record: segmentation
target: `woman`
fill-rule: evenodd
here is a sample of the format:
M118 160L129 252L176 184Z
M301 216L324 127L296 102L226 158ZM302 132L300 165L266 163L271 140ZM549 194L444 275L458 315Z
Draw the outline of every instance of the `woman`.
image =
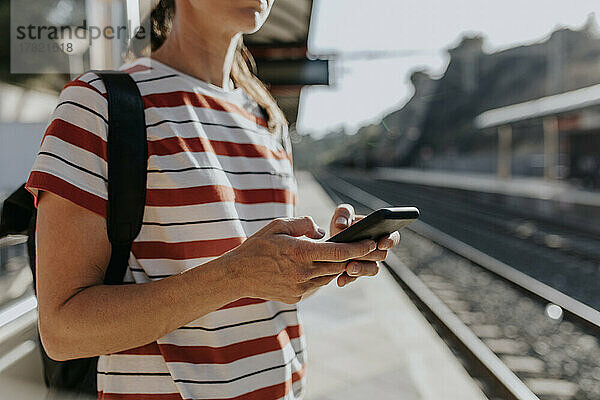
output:
M296 194L284 116L262 84L250 74L243 58L242 34L257 31L267 17L273 1L239 0L161 0L153 12L153 57L141 57L123 67L137 82L145 103L149 153L147 198L142 230L133 244L124 286L107 286L102 284L111 249L106 235L106 162L107 106L103 82L90 72L65 85L27 185L38 201L37 251L39 326L42 343L52 359L61 360L100 355L98 366L98 391L100 399L223 399L295 399L304 396L305 344L295 304L335 278L340 287L359 277L377 274L377 263L399 239L397 232L380 241L340 244L317 242L326 233L308 217L292 218ZM339 206L332 219L332 234L342 229L355 219L350 206Z

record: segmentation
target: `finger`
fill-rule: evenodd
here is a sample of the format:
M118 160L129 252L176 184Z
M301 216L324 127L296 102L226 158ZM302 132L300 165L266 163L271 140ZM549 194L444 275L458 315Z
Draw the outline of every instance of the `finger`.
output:
M306 291L327 285L334 279L338 276L338 274L334 274L332 275L328 275L317 277L311 279L307 282Z
M342 287L343 287L357 280L357 278L355 277L347 277L344 282Z
M352 224L357 222L365 218L365 215L355 215L354 220L353 219Z
M335 227L339 229L344 229L350 225L354 218L354 214L355 214L353 206L349 204L339 204L334 212L333 221Z
M348 284L353 282L358 278L356 277L351 277L346 274L347 273L342 273L344 274L339 275L337 279L337 283L339 287L343 287Z
M388 250L376 250L362 257L356 258L356 260L361 261L383 261L386 259Z
M336 276L346 271L346 266L347 262L313 262L308 272L307 279L309 281L316 278L324 276L328 276L332 275Z
M350 277L367 276L372 276L376 275L379 271L379 267L376 262L370 261L372 262L365 262L353 261L348 264L346 268L346 272Z
M375 241L366 239L362 241L349 243L319 242L310 243L313 256L313 261L324 261L339 262L362 257L368 254L376 249L376 245Z
M310 216L303 216L305 217L289 218L279 218L269 223L267 231L276 234L284 234L295 237L306 236L313 239L321 239L325 234L325 230L319 227Z
M394 232L382 238L378 241L378 249L381 250L388 250L394 247L400 243L401 237L400 233L398 231L394 231Z

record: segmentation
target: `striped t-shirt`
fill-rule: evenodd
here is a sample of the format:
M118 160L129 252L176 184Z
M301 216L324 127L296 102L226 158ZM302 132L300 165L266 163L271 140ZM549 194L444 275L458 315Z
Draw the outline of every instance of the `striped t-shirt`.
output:
M195 78L149 58L141 58L123 67L136 81L144 100L148 147L147 195L142 229L132 246L125 282L142 283L163 278L203 264L237 246L274 218L292 216L296 197L288 133L272 134L266 128L265 114L241 87L229 91ZM304 392L305 341L295 306L261 299L244 298L196 320L150 343L120 353L100 356L98 367L98 390L100 399L300 399ZM36 197L39 190L52 192L106 218L107 194L107 103L105 86L96 74L89 72L68 83L62 91L58 104L46 130L39 152L26 186Z

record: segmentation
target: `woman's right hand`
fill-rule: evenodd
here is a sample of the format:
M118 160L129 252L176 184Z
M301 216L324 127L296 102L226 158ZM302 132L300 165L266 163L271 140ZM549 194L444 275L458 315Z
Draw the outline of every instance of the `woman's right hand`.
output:
M280 218L274 220L250 237L241 245L224 255L229 260L228 265L234 266L243 297L259 298L293 304L298 302L307 294L312 292L318 287L326 285L337 276L345 271L347 261L365 256L376 249L377 245L372 239L353 243L317 242L311 239L321 239L326 232L317 226L311 217L301 217L299 218ZM300 237L305 236L310 239Z

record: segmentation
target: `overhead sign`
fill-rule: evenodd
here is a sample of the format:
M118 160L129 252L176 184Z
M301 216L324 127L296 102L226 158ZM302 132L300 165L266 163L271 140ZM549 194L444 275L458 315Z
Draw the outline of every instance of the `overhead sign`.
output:
M317 85L330 85L329 66L329 60L311 60L307 58L300 58L298 59L256 59L258 77L265 82L273 86L294 86Z

